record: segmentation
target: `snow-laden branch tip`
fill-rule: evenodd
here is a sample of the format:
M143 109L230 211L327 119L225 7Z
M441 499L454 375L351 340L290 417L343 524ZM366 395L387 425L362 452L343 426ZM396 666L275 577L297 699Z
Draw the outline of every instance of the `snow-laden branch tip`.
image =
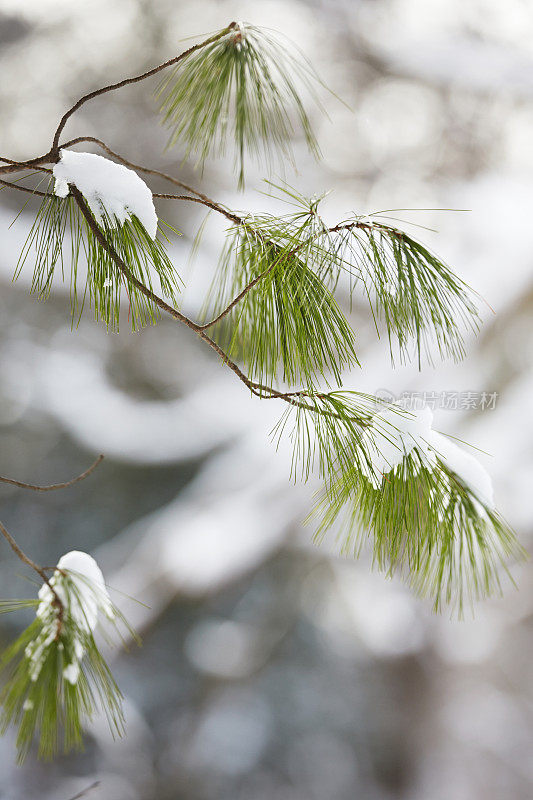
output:
M61 150L59 162L54 165L53 172L55 183L54 191L57 197L65 198L69 193L69 184L74 184L84 196L97 222L102 223L104 217L117 225L122 225L134 215L141 223L150 237L154 239L156 235L158 222L151 190L135 171L101 156L89 153Z
M396 404L392 405L374 416L371 425L364 433L363 442L370 456L371 463L365 466L365 475L375 488L380 488L383 477L400 465L405 457L414 451L418 454L421 464L432 469L436 467L438 459L448 468L473 495L477 501L490 509L494 508L493 488L490 476L477 458L432 428L433 414L428 406L419 410L409 411Z
M31 662L30 673L33 681L37 680L46 657L48 647L61 635L63 628L67 629L71 645L69 653L65 653L64 679L73 684L77 682L81 661L86 651L85 638L95 630L100 612L111 620L115 616L102 573L95 560L84 551L71 551L61 557L54 573L48 584L43 584L38 594L40 602L36 614L43 624L39 636L26 647L26 655ZM58 607L57 597L61 603L63 608Z

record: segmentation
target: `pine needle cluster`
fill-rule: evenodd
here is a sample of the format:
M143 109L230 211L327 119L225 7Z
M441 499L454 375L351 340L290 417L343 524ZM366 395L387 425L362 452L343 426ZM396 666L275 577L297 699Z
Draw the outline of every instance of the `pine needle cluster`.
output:
M331 291L312 267L308 256L313 244L303 232L282 219L272 217L254 218L250 222L232 229L221 257L218 275L213 290L215 311L222 309L230 299L251 284L255 284L219 325L220 340L232 355L240 355L250 376L262 383L281 378L288 383L312 386L318 377L331 373L336 381L340 383L342 370L358 364L355 346L355 335Z
M435 611L446 605L462 614L465 607L500 590L500 574L508 574L506 564L510 559L519 560L525 556L514 533L500 515L472 490L444 461L437 448L425 442L402 457L398 465L375 480L372 441L372 422L383 407L375 397L354 392L338 391L307 396L302 404L289 407L274 430L275 436L289 435L293 445L293 476L307 479L315 468L324 480L324 487L308 519L318 523L317 537L319 541L329 530L335 530L342 544L343 553L358 555L364 542L370 539L375 565L388 575L399 574L419 595L433 598ZM398 430L408 412L397 408ZM394 438L393 427L380 431L380 436Z
M113 736L122 736L124 732L124 717L122 709L122 695L94 638L92 627L83 617L87 601L87 593L95 592L95 602L99 601L96 588L91 586L81 574L63 571L55 585L60 588L63 607L61 612L57 605L43 603L42 599L5 601L0 603L0 614L27 608L35 608L37 616L3 654L0 660L0 670L8 675L0 695L1 712L0 731L4 732L12 724L18 727L17 744L20 763L25 759L34 741L38 742L37 755L49 760L61 750L65 752L83 747L83 726L99 711L106 715ZM106 616L113 629L118 632L119 623L124 624L131 635L138 639L114 604L106 608Z
M27 261L32 260L35 264L30 291L43 300L49 296L56 272L60 271L61 279L70 281L70 294L73 323L78 323L86 302L93 308L95 319L103 321L109 329L118 331L121 307L125 299L129 318L133 331L160 319L159 309L136 285L122 274L109 254L96 238L72 196L57 199L49 186L50 193L42 201L19 258L14 278L18 277ZM132 274L149 289L153 289L156 280L163 294L174 303L177 298L181 282L165 248L168 239L159 226L157 238L152 239L134 214L121 225L102 211L102 220L99 227L106 239L128 266ZM84 283L79 277L85 273Z
M370 304L376 323L385 323L392 359L398 351L403 362L414 355L420 364L423 357L432 364L435 349L444 358L450 357L459 362L465 355L464 336L468 331L476 332L479 327L479 313L474 292L440 259L427 248L400 229L354 217L337 226L335 249L339 268L347 270L356 282L360 281Z
M275 159L292 161L291 143L297 122L310 151L318 157L319 148L300 94L303 87L315 98L314 84L320 83L313 69L290 42L281 42L269 32L248 24L238 23L236 27L220 39L196 52L176 66L157 88L165 123L171 128L169 147L179 142L186 146L186 157L195 152L199 162L203 163L210 155L226 155L229 138L233 139L239 186L244 187L244 163L246 154L262 158L270 167Z

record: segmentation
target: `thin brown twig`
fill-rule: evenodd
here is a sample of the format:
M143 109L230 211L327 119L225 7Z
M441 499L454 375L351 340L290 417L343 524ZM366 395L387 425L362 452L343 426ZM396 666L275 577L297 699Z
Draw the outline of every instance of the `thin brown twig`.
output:
M35 563L32 559L27 556L1 522L0 523L0 532L4 537L14 552L21 561L36 572L48 586L53 596L52 604L57 608L57 625L56 638L59 638L63 622L65 608L63 602L48 577L44 568Z
M0 183L1 185L41 197L50 198L54 200L58 200L61 199L52 193L45 192L20 185L14 183L0 178Z
M84 797L91 791L99 786L101 782L98 780L93 783L85 788L69 799L70 800L80 800L80 798Z
M50 154L46 154L46 156L40 157L26 161L21 162L4 157L0 157L0 161L6 162L10 167L14 167L14 171L30 168L47 173L51 173L51 169L40 165L45 158ZM7 168L1 167L0 172L5 171L12 171Z
M114 151L100 139L90 136L78 137L60 145L61 150L79 143L86 142L95 143L109 155L115 158L129 168L143 172L143 173L159 177L187 191L201 199L208 202L214 202L204 194L180 180L175 178L167 173L140 165L130 161Z
M27 556L1 522L0 523L0 531L12 549L20 560L32 569L48 584L48 578L44 569Z
M39 492L49 492L68 488L82 481L90 475L94 471L104 458L104 455L100 454L98 457L89 468L79 475L66 482L48 485L35 485L9 478L0 476L0 482L15 486L21 488Z
M183 323L193 331L215 351L221 359L251 391L255 395L264 399L273 398L279 398L292 405L314 410L296 399L297 396L310 396L304 392L294 393L283 393L272 388L250 380L222 349L218 344L205 333L202 327L162 299L137 279L115 249L106 239L95 220L83 196L76 186L71 183L70 190L96 239L111 257L123 276L134 285L143 294L162 310L169 314L178 321Z
M59 156L59 139L67 121L80 107L88 101L104 94L141 81L158 73L168 67L176 64L183 60L196 51L217 41L227 34L236 27L237 23L232 22L224 29L216 34L184 51L179 55L170 59L155 67L138 75L98 89L86 94L77 101L62 117L54 135L51 151L53 154Z

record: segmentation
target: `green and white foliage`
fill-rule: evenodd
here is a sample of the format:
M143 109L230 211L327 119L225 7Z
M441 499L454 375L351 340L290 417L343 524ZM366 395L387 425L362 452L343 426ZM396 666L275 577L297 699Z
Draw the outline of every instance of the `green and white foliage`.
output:
M358 364L355 348L355 336L332 292L313 268L310 252L314 245L287 221L273 217L254 218L231 230L221 258L219 271L213 289L215 314L221 311L231 299L251 284L255 284L219 325L220 341L227 347L230 355L240 355L250 376L260 382L272 382L280 378L292 385L302 383L311 388L319 376L325 377L329 373L340 383L342 370Z
M74 184L81 191L102 234L108 243L126 264L132 276L151 290L160 288L164 295L174 303L177 299L180 281L164 246L167 236L161 231L153 206L151 192L135 172L102 157L87 153L71 153L62 150L62 159L55 167L55 193L49 192L42 202L19 259L15 276L19 275L28 259L35 261L31 291L44 300L49 295L56 272L60 271L62 280L69 280L73 321L78 321L87 300L93 309L96 319L101 320L111 329L118 330L122 297L125 293L129 319L134 330L158 319L161 315L156 304L140 290L134 281L120 271L110 254L97 239L69 192L69 185ZM80 287L80 275L86 273L85 282ZM76 169L70 164L73 156L80 160L74 162ZM148 192L151 212L143 188ZM138 183L131 180L132 175Z
M158 88L165 121L171 129L170 144L181 143L186 154L194 152L201 164L210 155L223 154L233 139L239 186L244 184L244 155L261 156L271 169L274 155L290 160L290 140L298 129L315 155L319 151L299 92L319 85L311 67L288 46L252 26L235 23L156 68L83 96L61 119L48 154L19 163L6 158L2 173L53 164L53 175L19 259L16 276L30 259L35 263L31 291L44 299L50 294L57 271L70 283L73 321L77 322L86 302L109 329L117 329L125 298L133 329L157 320L161 308L201 338L255 396L286 404L286 411L275 430L276 437L290 436L293 446L292 477L306 480L317 471L324 487L310 516L318 522L318 538L335 529L344 551L356 554L369 538L375 565L389 575L399 573L420 595L430 595L437 610L446 604L459 610L498 589L508 561L524 556L514 534L495 510L489 477L474 457L434 430L428 408L414 414L355 391L328 389L359 364L356 337L341 307L341 285L367 300L378 331L384 328L393 360L464 356L464 336L479 327L476 296L450 268L422 244L376 215L351 214L336 224L324 222L321 197L309 199L286 186L272 186L287 204L287 213L240 216L172 176L140 166L139 171L163 177L189 194L159 197L203 204L232 222L207 306L214 316L200 325L177 308L180 280L169 257L150 189L133 170L91 153L75 153L58 144L67 119L86 101L176 66ZM115 735L123 731L121 696L93 637L98 618L115 626L122 619L109 599L99 568L88 555L75 552L63 557L35 600L1 602L1 612L36 608L36 617L4 655L0 665L9 673L1 695L2 727L17 724L20 759L25 757L35 737L42 757L81 745L83 722L103 708ZM22 561L44 578L47 573L24 554L1 524L1 532ZM32 189L1 179L2 183L28 192ZM88 141L110 148L91 136L74 141Z
M359 363L356 354L355 335L335 297L342 275L348 276L350 291L367 299L378 330L384 322L392 358L397 350L402 360L414 357L420 363L423 356L431 361L434 350L457 359L464 354L463 334L478 328L478 313L473 291L424 246L400 230L367 219L352 216L329 228L319 214L322 198L308 199L291 189L270 184L292 208L283 215L250 215L230 229L211 293L210 311L217 317L241 291L245 295L220 322L218 335L231 354L241 356L251 376L261 382L274 381L281 377L290 385L302 383L311 388L319 379L341 381L341 372Z
M312 67L297 51L293 43L281 40L264 30L239 21L222 37L192 54L177 65L158 87L164 121L171 129L170 146L179 143L186 146L186 156L195 153L201 164L211 155L226 155L229 138L233 139L239 186L244 187L244 163L246 154L260 158L269 168L276 159L279 164L292 159L291 141L297 122L311 153L319 155L318 145L300 94L300 89L304 87L313 98L319 81Z
M473 291L442 261L423 245L401 230L364 218L352 217L337 226L335 248L340 269L346 269L354 279L362 285L377 323L384 322L393 359L395 351L399 351L400 359L404 361L414 354L420 364L423 355L431 364L436 349L441 356L461 360L465 354L463 335L469 331L477 331L479 324L478 308Z
M11 723L18 726L17 743L20 761L24 760L34 740L38 739L38 754L49 759L62 748L66 751L81 748L83 725L97 710L106 713L113 736L121 736L124 731L122 696L95 641L94 635L98 620L104 618L115 629L124 619L110 600L100 569L89 554L72 550L61 558L50 580L40 588L37 600L8 601L0 605L0 611L5 612L31 607L37 609L35 618L3 655L0 665L9 674L0 696L2 706L1 727L4 732Z
M436 611L446 604L462 614L464 607L500 589L500 575L509 559L519 560L525 555L513 532L494 508L490 478L476 458L431 428L432 414L428 407L419 412L411 412L394 405L381 409L374 398L351 392L334 392L305 398L305 404L287 409L276 430L278 436L288 431L294 445L293 472L307 478L315 466L323 477L325 485L309 518L319 519L317 536L319 540L330 528L335 530L345 553L358 554L364 541L370 537L375 565L389 575L400 574L420 595L432 597Z

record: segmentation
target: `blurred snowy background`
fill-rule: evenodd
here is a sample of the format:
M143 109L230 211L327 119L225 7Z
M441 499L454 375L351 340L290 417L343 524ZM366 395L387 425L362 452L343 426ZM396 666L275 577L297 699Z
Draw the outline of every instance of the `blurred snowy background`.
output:
M28 268L16 286L10 280L31 218L32 202L13 226L7 228L27 198L7 190L0 194L0 474L47 484L82 471L100 451L107 459L90 479L70 491L40 497L1 486L2 520L34 558L48 565L74 547L94 552L111 586L146 603L148 608L114 596L143 634L144 648L115 656L114 670L127 699L128 737L112 744L101 720L88 730L86 752L44 766L33 759L16 768L12 732L0 740L1 800L65 800L98 779L94 800L354 800L529 800L533 795L533 652L533 570L528 564L513 572L519 588L477 607L475 618L460 622L432 615L430 602L418 600L398 582L371 572L365 555L357 562L336 558L333 547L316 548L302 523L315 487L289 485L289 451L276 452L268 436L282 409L250 398L240 383L189 332L168 321L136 334L109 335L86 314L77 332L70 329L67 288L59 286L45 305L28 296ZM300 174L286 177L303 192L334 191L328 199L328 214L385 209L472 209L467 212L398 212L393 215L440 232L413 229L475 287L493 309L463 365L390 370L385 340L378 341L364 305L352 312L365 369L346 378L355 389L436 393L436 427L480 446L493 478L499 507L529 548L532 535L533 427L531 423L533 336L533 9L529 0L261 0L234 2L199 0L0 0L1 154L24 159L47 151L62 112L85 92L163 61L184 47L184 37L217 29L236 18L284 31L304 50L328 85L353 108L324 97L331 120L315 115L324 161L317 166L295 142ZM260 194L262 171L252 169L246 195L236 195L228 162L210 162L202 177L180 163L179 151L163 152L166 136L159 125L150 86L141 84L83 106L64 133L97 136L131 160L171 171L236 209L273 209L276 203ZM198 313L224 230L210 221L198 259L188 267L190 244L203 215L197 208L160 201L159 214L184 232L172 255L190 286L184 301L189 314ZM0 552L2 597L25 593L19 564L4 546ZM19 630L20 618L2 619L1 647ZM453 391L459 399L456 410L438 408ZM495 408L482 408L481 393L497 394Z

